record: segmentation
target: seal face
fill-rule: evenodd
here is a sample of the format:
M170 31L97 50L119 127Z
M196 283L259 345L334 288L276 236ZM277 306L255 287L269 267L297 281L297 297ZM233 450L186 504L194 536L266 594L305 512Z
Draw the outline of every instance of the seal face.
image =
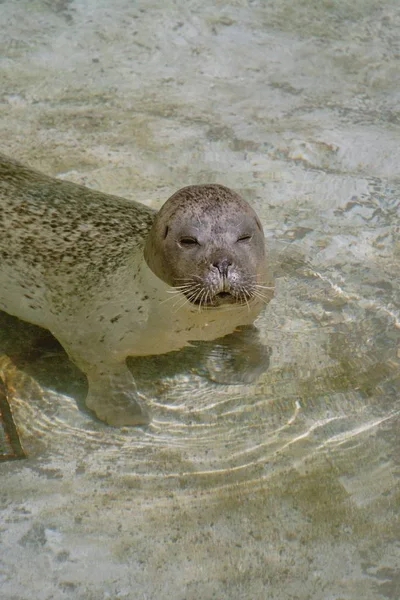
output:
M265 266L266 262L264 236L260 222L255 212L238 194L221 185L202 185L185 187L174 194L163 206L156 217L147 240L144 253L145 259L150 268L158 277L184 294L189 302L203 308L213 308L227 304L247 304L256 298L265 279Z
M251 324L272 294L266 284L267 265L262 228L252 208L234 192L220 185L189 186L176 192L157 213L142 204L48 177L0 154L0 310L50 330L63 346L72 360L87 376L89 387L86 403L99 418L114 426L143 424L149 421L146 402L136 390L134 379L126 364L126 357L159 354L180 349L194 340L210 341L230 334L239 327Z

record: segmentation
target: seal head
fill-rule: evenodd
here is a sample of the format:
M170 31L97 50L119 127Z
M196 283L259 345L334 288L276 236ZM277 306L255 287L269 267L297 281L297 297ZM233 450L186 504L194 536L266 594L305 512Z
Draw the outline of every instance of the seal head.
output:
M162 280L169 285L181 291L191 303L203 308L213 308L228 304L247 304L257 297L257 288L265 282L265 243L262 227L256 214L246 201L233 191L221 185L209 184L189 186L181 189L168 199L156 216L145 245L144 256L148 266Z

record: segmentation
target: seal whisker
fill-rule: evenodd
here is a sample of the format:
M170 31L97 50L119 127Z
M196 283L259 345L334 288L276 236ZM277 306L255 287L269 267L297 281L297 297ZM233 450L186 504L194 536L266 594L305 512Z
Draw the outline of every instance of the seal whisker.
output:
M200 276L193 274L192 273L191 277L187 278L176 278L176 281L193 281L195 279L199 279L197 280L203 281L203 278Z
M257 288L263 289L274 290L275 288L275 286L267 286L258 284L254 284L254 287Z
M192 286L187 286L186 288L180 287L182 288L175 288L172 290L167 290L167 292L165 293L172 295L176 295L184 292L190 290Z
M201 292L200 298L198 304L198 312L201 312L201 304L205 291L204 293L204 288Z
M176 305L179 301L182 294L185 298L185 295L177 292L176 294L170 296L165 299L164 299L159 302L160 305L164 304L173 300L176 300ZM173 306L175 306L174 304Z
M255 288L252 291L253 294L259 296L257 297L266 298L270 298L270 296L265 292L259 289Z
M187 285L189 286L181 286L178 288L171 290L167 290L167 294L170 294L170 297L168 297L160 302L160 304L164 304L170 300L174 300L177 296L182 295L184 295L192 291L193 287L192 285Z
M260 293L261 292L254 291L254 296L260 300L265 303L268 303L271 299L271 298Z
M203 289L203 293L200 300L199 307L201 307L201 303L203 302L203 306L207 305L206 304L207 298L207 294L208 296L209 291L205 289Z
M203 288L200 293L200 296L198 302L198 312L201 312L201 305L203 298L205 292Z
M197 300L201 295L204 290L205 289L201 287L197 294L194 297L194 293L193 295L190 299L190 300L192 303L196 303Z
M240 297L243 299L247 306L248 312L250 312L250 306L247 298L251 298L251 295L249 291L243 286L242 285L239 289L240 293Z
M194 287L201 285L198 283L191 283L186 285L178 286L175 287L171 290L167 290L167 293L172 294L182 293L191 289Z
M209 290L205 290L204 301L204 307L208 306L207 305L208 300Z
M173 300L175 300L175 297L173 296L169 296L171 297L168 297L163 300L161 300L159 304L162 305Z
M199 283L194 283L184 288L181 292L185 297L191 301L198 292L202 290L202 285Z
M241 287L243 288L241 288L246 295L247 296L250 298L252 295L252 291L251 291L243 286Z
M176 280L176 281L180 281L187 282L186 284L190 284L194 282L192 277L188 278L184 278L186 279L182 278ZM180 287L178 286L173 286L176 287ZM184 283L183 285L185 285Z
M174 314L175 312L175 314L180 310L187 304L190 302L188 298L185 295L183 298L179 298L177 302L173 305L173 308L175 308Z
M245 294L244 293L243 298L246 304L248 311L249 312L250 312L250 308L249 303Z

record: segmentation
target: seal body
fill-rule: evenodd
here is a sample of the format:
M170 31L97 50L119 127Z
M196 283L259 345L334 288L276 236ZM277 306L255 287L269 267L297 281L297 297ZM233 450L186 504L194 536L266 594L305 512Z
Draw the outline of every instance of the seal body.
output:
M149 417L144 401L137 392L132 375L126 365L127 356L153 355L180 349L192 340L213 340L233 332L238 326L252 323L266 301L266 295L260 291L265 281L265 255L262 231L251 208L238 196L223 186L211 185L185 188L173 196L158 213L141 204L88 189L82 186L48 177L0 155L0 309L51 331L64 347L72 360L87 375L89 386L87 405L103 420L112 425L134 425L148 422ZM230 223L229 207L238 213Z

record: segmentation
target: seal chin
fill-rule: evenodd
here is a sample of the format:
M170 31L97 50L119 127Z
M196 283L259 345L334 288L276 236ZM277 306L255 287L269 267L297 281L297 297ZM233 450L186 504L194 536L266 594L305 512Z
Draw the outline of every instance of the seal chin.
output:
M245 301L228 291L221 291L212 295L208 294L204 294L199 297L193 297L193 295L185 294L191 304L197 306L201 309L210 309L218 307L225 305L230 305L234 304L239 305L245 304Z
M242 302L236 297L229 292L227 291L222 291L218 293L212 298L212 301L214 306L218 306L226 304L242 304Z

